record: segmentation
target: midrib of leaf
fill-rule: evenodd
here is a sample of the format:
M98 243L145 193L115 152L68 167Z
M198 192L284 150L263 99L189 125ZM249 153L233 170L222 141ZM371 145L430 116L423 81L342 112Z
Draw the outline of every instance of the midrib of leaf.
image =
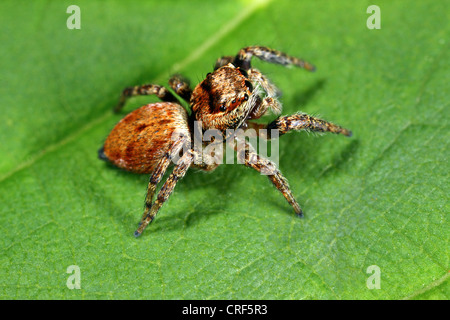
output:
M210 37L206 39L206 41L192 52L192 53L183 60L177 63L174 63L172 67L174 72L178 72L186 67L201 57L208 49L212 47L222 39L232 32L232 31L248 18L254 11L261 7L269 4L273 0L254 0L253 2L249 3L245 9L241 11L239 15L238 15L228 23L224 25L224 27ZM168 74L165 72L155 78L154 81L160 82L167 78Z
M226 24L215 33L209 37L189 55L184 60L174 63L171 67L167 67L166 70L173 70L170 72L179 72L198 59L209 49L230 33L250 16L254 12L258 9L269 4L273 0L254 0L247 4L244 10L241 11L240 14ZM50 145L31 157L27 160L19 164L11 170L0 176L0 183L17 173L31 166L37 161L49 153L60 149L94 127L108 120L113 115L109 111L92 120L76 131L59 141ZM169 76L168 71L165 71L154 78L152 82L159 83Z
M421 289L420 289L408 296L403 298L403 300L410 300L433 289L447 281L450 276L450 272L448 272L445 274L440 278L434 281L425 287Z
M33 165L37 161L43 157L47 154L51 152L56 151L70 142L75 140L84 133L88 131L92 128L102 123L112 116L112 115L109 111L101 116L89 122L83 126L78 130L64 138L58 142L51 144L40 152L30 157L28 160L21 163L11 170L0 177L0 183L17 173Z

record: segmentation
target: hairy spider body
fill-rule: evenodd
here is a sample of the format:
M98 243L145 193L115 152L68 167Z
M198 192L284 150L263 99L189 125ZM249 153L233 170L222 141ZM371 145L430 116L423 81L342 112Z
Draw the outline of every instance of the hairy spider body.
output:
M104 146L100 151L106 158L119 168L136 173L152 173L160 160L166 156L173 142L171 139L176 130L186 136L186 143L190 144L190 134L187 111L180 105L170 102L156 103L143 106L130 113L115 126L106 140Z
M277 98L278 89L259 71L251 67L250 63L253 56L265 61L287 66L292 65L311 71L315 69L313 65L305 61L266 47L254 46L241 49L235 57L227 56L217 59L214 71L192 90L188 81L176 74L169 80L169 84L176 94L190 103L192 112L190 116L169 90L162 86L152 84L125 88L118 104L114 110L119 111L130 96L156 94L163 102L146 105L130 113L115 126L99 151L99 157L123 169L134 172L151 174L145 201L145 209L135 236L139 236L156 215L160 208L173 191L176 184L192 166L206 171L214 170L220 163L210 154L205 153L194 143L196 122L200 124L200 131L216 130L226 141L211 139L209 143L202 142L202 146L218 143L227 143L233 147L241 163L259 172L266 174L275 187L281 192L298 216L302 216L302 210L292 194L287 181L273 162L258 155L250 143L235 133L239 129L246 130L250 128L255 129L260 138L271 139L271 131L261 129L275 129L282 135L293 130L303 130L323 132L329 132L351 136L351 131L326 121L301 113L285 116L280 116L269 124L262 124L251 122L271 111L278 115L282 108ZM156 188L171 163L176 165L154 199Z

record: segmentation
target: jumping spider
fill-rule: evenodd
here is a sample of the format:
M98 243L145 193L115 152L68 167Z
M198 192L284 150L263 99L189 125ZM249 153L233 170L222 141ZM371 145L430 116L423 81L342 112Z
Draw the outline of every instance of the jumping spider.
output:
M254 129L261 137L260 132L270 132L262 129L277 129L280 136L294 130L304 130L320 132L329 132L351 136L351 131L326 121L301 113L280 117L268 124L259 124L251 121L263 116L270 110L276 114L281 112L282 107L277 98L277 88L259 71L251 66L251 60L253 56L265 61L286 66L293 65L314 72L314 66L305 61L266 47L252 46L241 49L235 57L227 56L218 59L213 72L207 74L206 78L192 90L188 81L176 74L168 81L176 96L163 86L151 84L125 88L114 111L119 112L128 98L134 96L155 94L164 102L149 104L131 112L114 127L99 152L99 157L127 171L151 174L145 201L145 209L135 236L139 236L152 221L163 204L173 191L176 184L185 174L191 166L206 171L214 170L219 164L212 157L201 153L194 145L194 122L201 121L202 130L217 129L233 147L241 163L260 172L264 170L271 173L267 176L273 184L284 196L298 216L302 216L302 210L292 194L286 179L273 162L258 155L250 144L235 135L226 135L227 129ZM172 172L163 185L154 201L155 190L172 161L175 157L179 157ZM179 104L176 95L191 103L191 115ZM263 138L270 139L270 134L265 134ZM173 140L174 132L178 132L177 138Z

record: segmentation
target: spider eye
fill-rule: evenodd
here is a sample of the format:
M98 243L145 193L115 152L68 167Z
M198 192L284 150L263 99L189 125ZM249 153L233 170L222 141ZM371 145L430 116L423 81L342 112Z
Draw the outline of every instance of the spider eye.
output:
M240 68L237 69L241 74L242 75L247 78L248 78L248 74L247 73L244 69Z
M220 111L224 112L226 109L226 105L224 104L222 104L219 108Z
M244 100L247 101L249 97L248 94L245 94L244 96Z
M251 93L253 90L253 86L251 82L247 80L246 79L245 84L248 88Z

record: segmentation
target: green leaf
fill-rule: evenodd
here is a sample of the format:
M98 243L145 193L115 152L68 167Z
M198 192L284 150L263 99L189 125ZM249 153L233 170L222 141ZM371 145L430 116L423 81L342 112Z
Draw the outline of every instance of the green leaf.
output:
M66 9L72 1L4 1L0 4L2 57L1 68L0 107L2 111L0 173L1 264L0 297L4 299L131 299L449 299L448 157L449 153L449 29L447 9L442 1L377 1L381 11L381 29L369 30L366 25L368 1L195 1L148 1L76 1L81 10L81 30L68 30ZM172 72L181 72L196 84L210 71L217 57L236 54L241 47L258 44L269 46L310 61L318 67L315 74L256 61L253 65L265 73L283 92L282 101L285 115L301 110L352 129L354 137L293 133L280 138L280 166L306 215L298 220L284 199L265 177L239 165L223 165L211 173L189 171L143 236L137 239L132 236L141 215L149 176L126 173L97 160L97 151L116 122L123 116L111 112L123 87L145 83L165 83ZM81 273L81 290L67 288L67 267L77 265ZM369 266L379 267L380 289L369 289ZM126 112L157 99L150 97L133 98L126 106Z

